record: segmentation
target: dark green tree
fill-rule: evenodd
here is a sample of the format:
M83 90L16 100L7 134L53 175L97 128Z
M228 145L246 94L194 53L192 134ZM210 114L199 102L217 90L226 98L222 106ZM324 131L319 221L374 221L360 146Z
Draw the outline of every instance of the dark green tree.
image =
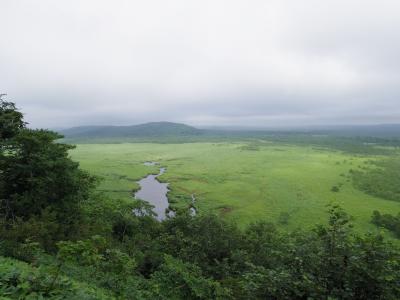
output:
M0 216L4 226L9 227L23 222L42 223L39 227L50 230L48 224L57 223L52 228L58 232L52 232L53 239L67 238L75 233L80 219L80 204L88 198L95 181L94 177L79 169L78 163L72 161L69 157L68 152L73 146L56 142L62 137L53 131L26 129L22 116L13 103L1 100L0 107L0 143L1 147L0 158Z
M14 103L3 100L3 97L7 94L0 94L0 134L1 146L4 146L6 141L12 138L17 135L19 131L25 127L25 123L23 120L23 114L17 110Z
M185 263L168 255L165 255L164 262L161 266L160 269L153 274L150 282L151 298L160 299L230 299L228 290L222 288L218 282L206 277L202 274L201 269L195 265L189 263Z

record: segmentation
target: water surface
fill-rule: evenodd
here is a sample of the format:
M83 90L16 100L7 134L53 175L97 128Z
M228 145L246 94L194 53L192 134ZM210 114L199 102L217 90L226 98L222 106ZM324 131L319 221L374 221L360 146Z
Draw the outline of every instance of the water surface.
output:
M189 208L190 214L191 216L195 216L197 213L197 211L195 207L196 201L195 195L193 194L191 194L191 203L190 210Z
M158 175L151 174L137 182L140 186L139 191L135 193L135 198L147 201L154 206L153 210L157 215L157 219L161 221L166 218L166 211L169 206L167 195L168 191L168 183L162 183L157 180L157 177L161 175L165 172L166 168L160 168L160 171ZM145 163L151 163L150 166L156 165L156 163L150 162Z

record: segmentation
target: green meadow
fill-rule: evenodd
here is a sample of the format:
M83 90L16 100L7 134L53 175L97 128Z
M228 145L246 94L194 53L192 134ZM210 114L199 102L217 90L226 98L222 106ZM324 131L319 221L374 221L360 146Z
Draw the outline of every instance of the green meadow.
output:
M132 199L133 192L138 189L137 181L148 174L158 172L158 167L144 165L144 161L155 161L168 170L159 179L169 183L170 190L168 197L173 208L185 208L190 206L192 193L195 197L198 213L215 213L243 227L252 222L260 220L273 221L285 228L309 228L326 220L327 204L338 203L353 217L356 231L377 230L375 226L370 223L372 212L377 209L382 213L391 213L400 211L400 203L368 195L354 187L350 170L363 170L374 161L384 159L384 156L351 154L335 150L308 146L297 146L259 141L256 145L236 142L220 143L190 143L172 144L140 143L110 144L80 144L70 153L73 159L80 162L81 167L102 178L98 189L106 193L113 199Z

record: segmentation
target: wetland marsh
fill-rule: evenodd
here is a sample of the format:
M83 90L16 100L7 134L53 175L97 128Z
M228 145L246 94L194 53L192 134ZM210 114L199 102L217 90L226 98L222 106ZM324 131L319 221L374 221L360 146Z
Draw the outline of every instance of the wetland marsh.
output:
M369 195L354 187L351 176L352 170L363 170L371 161L385 159L379 155L366 155L346 153L338 150L264 142L258 144L256 148L250 147L245 143L229 142L219 143L150 144L146 143L106 144L81 144L71 152L72 158L80 162L82 167L103 178L99 188L114 199L131 199L132 191L136 192L139 188L138 181L151 174L158 174L159 165L153 164L145 166L143 162L157 162L169 171L160 175L156 178L163 183L168 182L168 198L172 209L189 209L192 205L192 195L196 195L196 209L199 214L212 212L235 222L242 227L256 221L263 220L277 222L285 215L287 220L281 227L294 228L308 228L326 219L327 205L334 202L340 204L347 212L353 216L356 229L364 231L377 229L370 222L372 212L377 209L383 213L389 213L400 210L400 203ZM338 186L338 191L331 191L334 186Z

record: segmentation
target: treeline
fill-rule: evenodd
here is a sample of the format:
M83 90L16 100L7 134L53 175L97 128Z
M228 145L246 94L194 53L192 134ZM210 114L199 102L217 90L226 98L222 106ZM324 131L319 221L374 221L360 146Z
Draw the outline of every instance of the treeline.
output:
M294 132L284 134L278 133L265 138L272 141L277 142L306 146L312 145L318 147L332 149L352 154L369 155L394 155L400 146L400 138L385 138L362 136L340 136L330 135L326 133L298 133Z
M400 201L400 159L397 157L393 157L388 159L382 160L374 161L370 167L365 170L352 170L352 176L354 185L361 190L371 195L382 198L395 201Z
M371 222L377 226L382 227L392 232L398 238L400 238L400 214L399 212L396 216L389 214L382 214L378 211L374 211L373 213Z
M131 207L125 206L123 210L107 211L91 211L91 215L110 221L92 220L87 226L91 227L87 237L80 240L56 242L57 251L44 253L42 246L29 240L18 245L14 250L13 257L27 262L35 268L27 272L14 267L0 274L0 291L12 298L41 295L45 298L62 297L69 299L310 299L398 299L400 293L398 284L400 277L399 263L400 255L398 250L379 235L358 236L352 231L348 216L340 208L334 207L330 210L329 224L307 232L282 233L272 224L262 222L251 225L244 232L214 216L192 217L186 214L180 214L175 218L159 223L150 216L136 216L131 214Z
M183 124L163 123L151 123L133 126L96 126L78 127L60 131L66 135L65 142L72 143L141 143L167 143L210 142L246 142L253 147L266 145L259 140L269 142L307 146L311 145L316 147L332 149L354 154L377 155L389 155L395 153L400 146L400 135L394 134L398 137L391 137L390 133L394 132L394 128L389 128L386 135L383 127L379 129L380 134L373 136L367 136L368 128L372 130L374 127L358 128L363 134L357 134L356 128L344 130L336 132L327 130L323 131L296 131L248 130L197 129Z
M60 136L48 131L26 129L22 116L13 103L0 101L0 298L5 299L257 299L400 299L400 250L378 234L360 235L352 230L351 219L340 207L330 206L328 223L307 231L281 232L273 223L256 222L244 230L213 215L192 216L184 211L178 211L176 216L161 222L155 221L150 205L141 201L112 201L93 191L97 179L83 171L67 157L70 146L55 142Z

